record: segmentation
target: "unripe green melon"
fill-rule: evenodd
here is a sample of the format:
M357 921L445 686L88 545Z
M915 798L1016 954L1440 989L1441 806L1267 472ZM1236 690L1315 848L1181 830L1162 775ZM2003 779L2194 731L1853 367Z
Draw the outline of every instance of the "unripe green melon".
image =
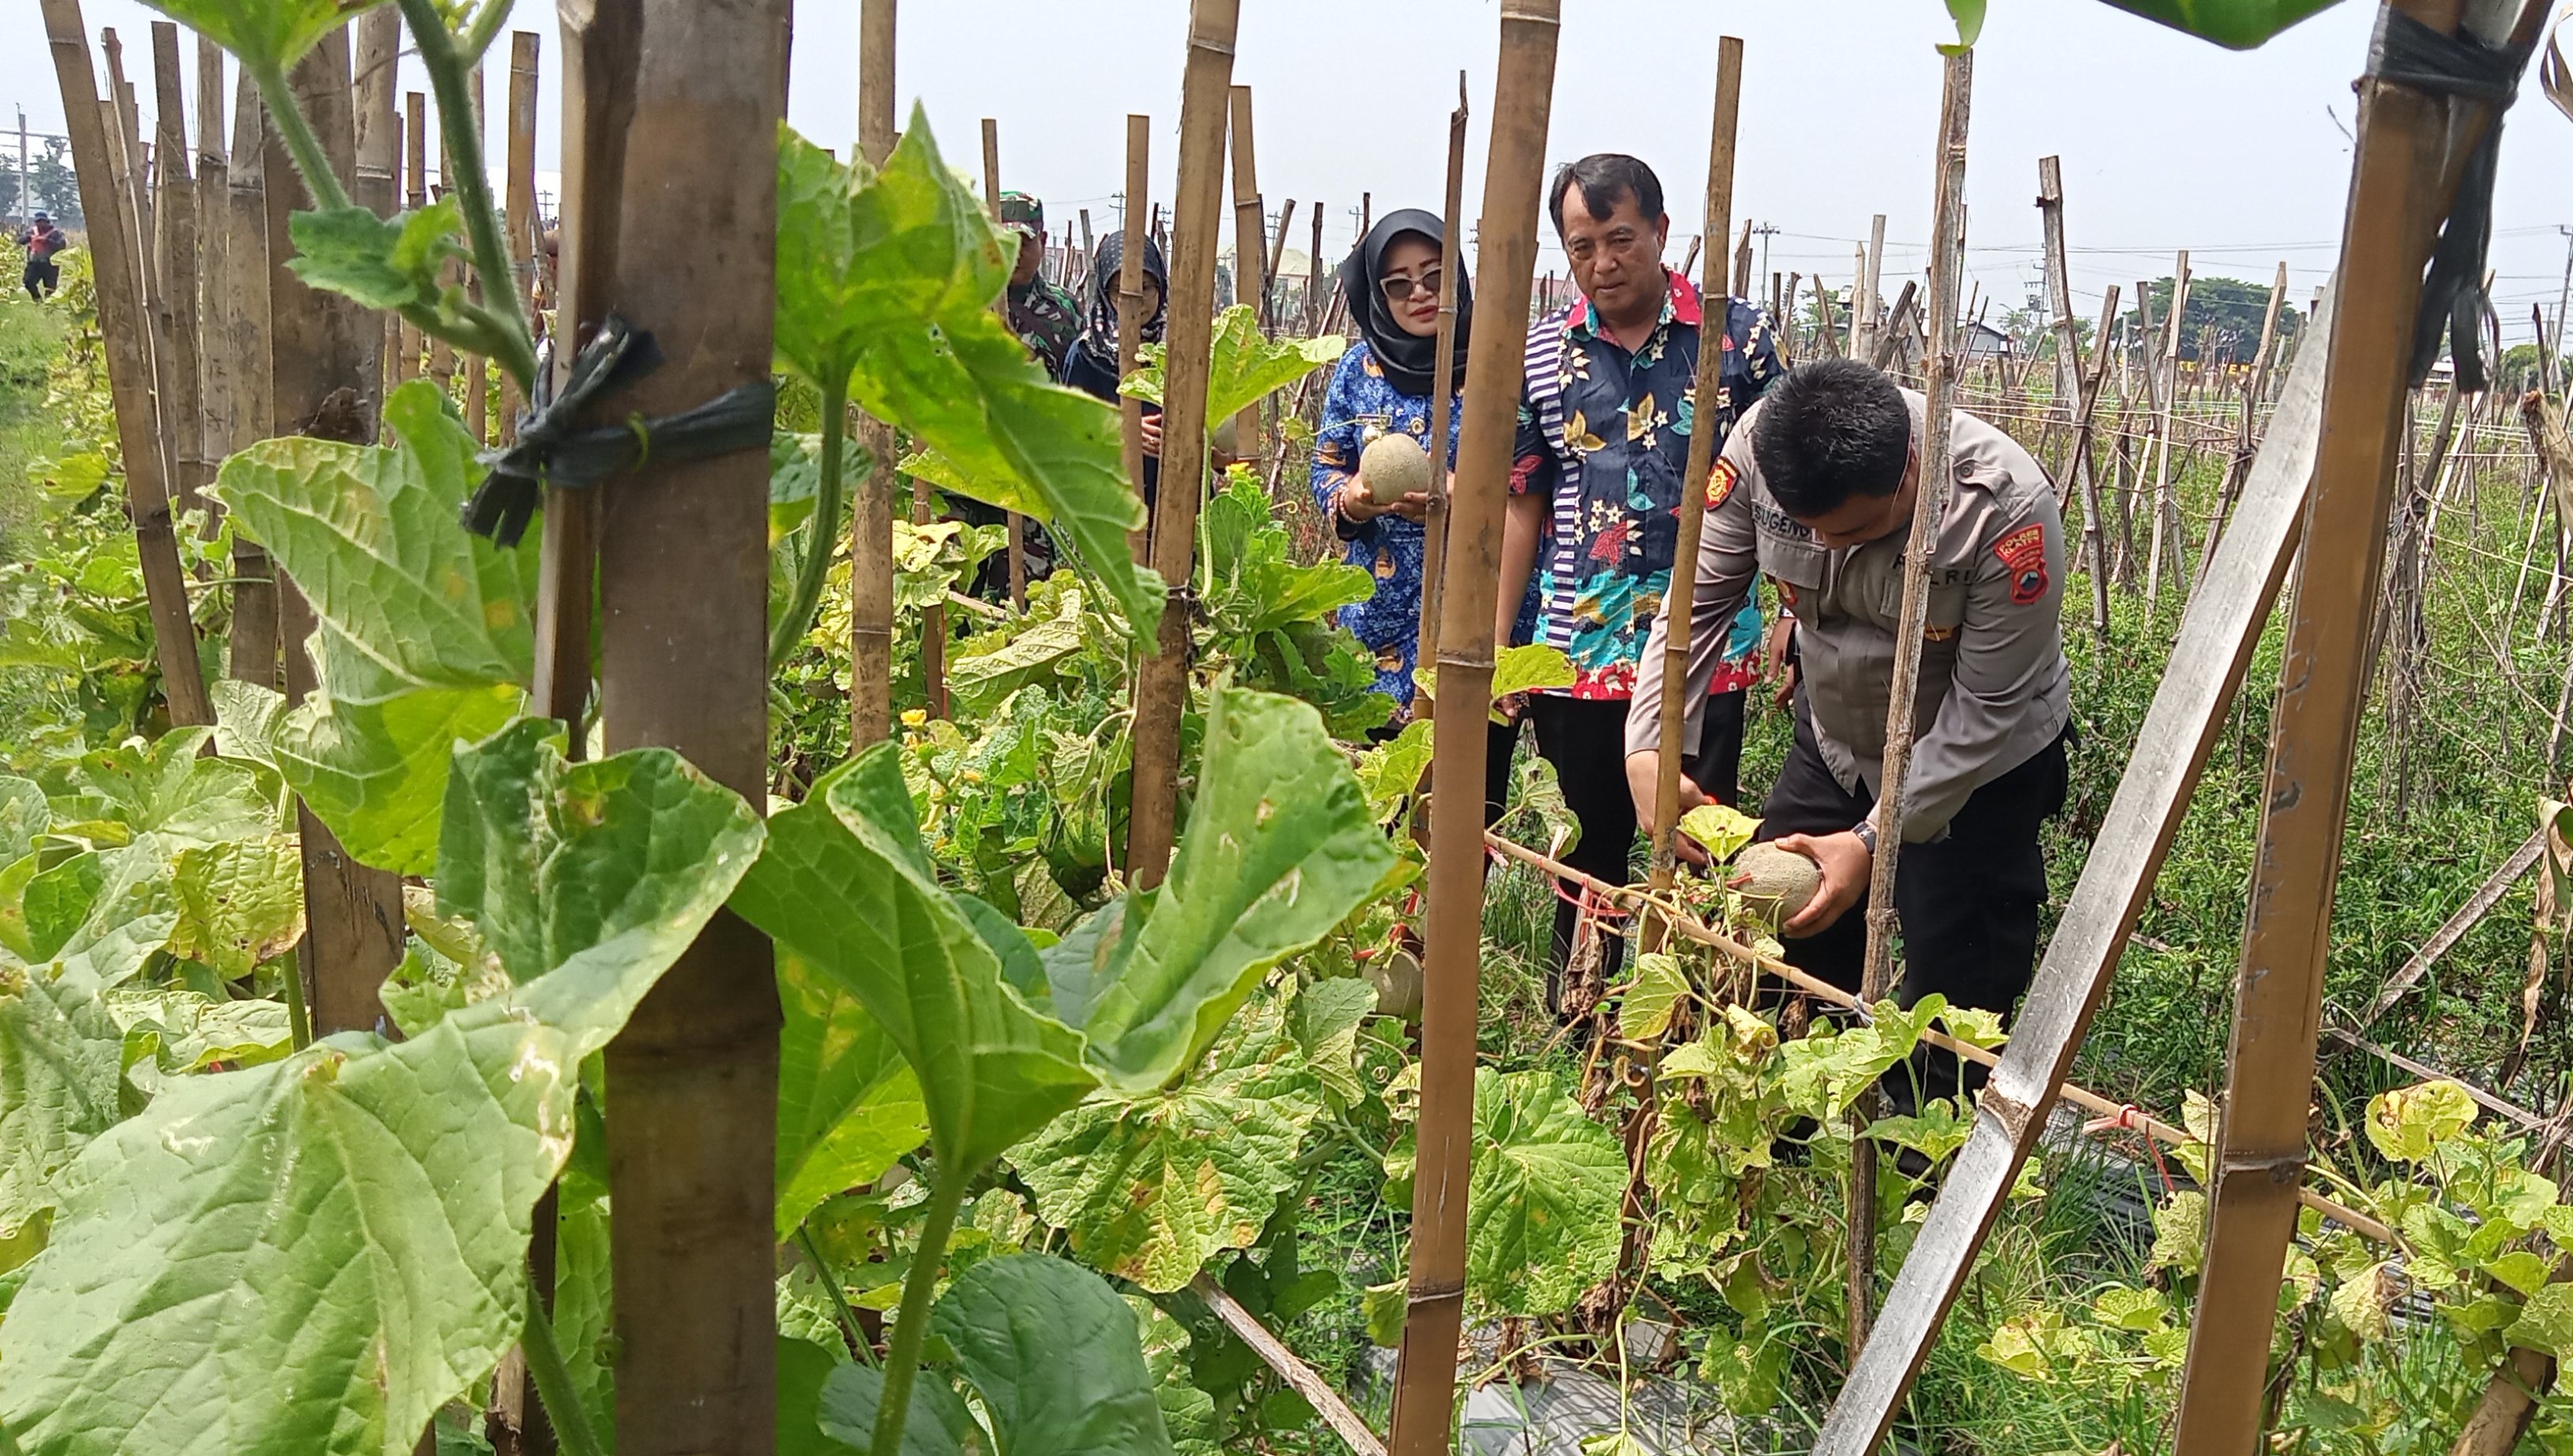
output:
M1821 888L1820 866L1804 855L1763 842L1746 848L1734 862L1728 880L1755 912L1780 926L1803 912Z
M1387 433L1367 445L1361 457L1359 476L1367 485L1374 503L1388 506L1408 494L1430 490L1429 463L1424 449L1406 433Z

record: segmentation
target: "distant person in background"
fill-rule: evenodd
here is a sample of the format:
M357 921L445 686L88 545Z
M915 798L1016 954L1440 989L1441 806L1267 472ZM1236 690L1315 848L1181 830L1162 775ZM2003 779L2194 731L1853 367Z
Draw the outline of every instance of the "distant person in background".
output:
M1115 404L1119 396L1118 291L1121 287L1124 237L1122 229L1109 232L1097 242L1089 275L1085 325L1065 356L1062 382ZM1148 238L1142 263L1140 344L1163 343L1167 320L1168 272L1162 249ZM1143 406L1144 479L1139 483L1149 507L1156 497L1162 436L1160 405L1147 401Z
M31 298L41 302L59 288L59 267L53 259L71 245L68 237L54 225L48 213L40 211L34 214L31 227L22 231L17 241L26 250L27 259L22 276L22 283Z
M1333 528L1348 564L1370 571L1376 586L1369 600L1340 608L1337 619L1376 655L1376 689L1406 707L1413 698L1428 491L1414 491L1379 505L1360 469L1366 447L1386 435L1401 434L1428 450L1442 267L1440 219L1426 211L1402 209L1379 219L1341 267L1341 284L1360 339L1342 355L1329 384L1312 453L1310 487L1316 506ZM1468 281L1456 280L1458 316L1451 381L1461 391L1471 306ZM1457 446L1451 420L1446 460L1433 462L1433 469L1452 470Z
M1063 380L1067 355L1081 327L1080 308L1070 293L1042 277L1045 254L1045 216L1041 200L1023 192L1006 192L1001 197L1000 222L1019 238L1020 245L1008 289L1008 325L1058 383Z

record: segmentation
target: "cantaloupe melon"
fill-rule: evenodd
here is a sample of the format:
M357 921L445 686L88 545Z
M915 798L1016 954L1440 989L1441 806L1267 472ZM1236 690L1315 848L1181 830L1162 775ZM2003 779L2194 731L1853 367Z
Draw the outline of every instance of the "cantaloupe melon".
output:
M1430 485L1429 463L1424 449L1406 433L1388 433L1369 443L1362 454L1359 472L1375 503L1388 506L1410 493L1429 491Z
M1746 848L1733 863L1725 878L1752 910L1779 926L1803 912L1821 888L1820 866L1804 855L1763 842Z

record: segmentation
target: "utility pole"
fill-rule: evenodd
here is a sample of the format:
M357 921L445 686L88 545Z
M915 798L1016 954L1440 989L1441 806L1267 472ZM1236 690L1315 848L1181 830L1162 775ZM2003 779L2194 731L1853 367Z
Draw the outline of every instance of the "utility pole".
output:
M31 222L33 211L27 122L22 106L17 109L19 138L20 186L18 192L18 210L21 218Z
M1759 274L1766 277L1770 272L1770 245L1769 240L1781 232L1773 223L1763 222L1751 230L1761 241L1761 262Z
M2558 225L2558 231L2568 239L2567 262L2563 285L2559 289L2559 302L2555 317L2552 341L2539 340L2541 350L2549 354L2550 358L2560 360L2563 352L2568 298L2573 298L2573 226ZM21 133L22 170L25 149L22 112Z

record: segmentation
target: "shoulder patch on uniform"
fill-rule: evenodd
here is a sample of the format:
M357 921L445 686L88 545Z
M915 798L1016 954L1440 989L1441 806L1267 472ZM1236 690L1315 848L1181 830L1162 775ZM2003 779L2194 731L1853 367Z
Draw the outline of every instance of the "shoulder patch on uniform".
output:
M1729 460L1718 459L1711 470L1706 488L1705 509L1711 511L1721 508L1731 496L1738 482L1739 472Z
M2027 524L1994 542L1992 550L2011 572L2011 600L2019 604L2031 604L2041 599L2051 583L2045 564L2045 534L2043 522Z

